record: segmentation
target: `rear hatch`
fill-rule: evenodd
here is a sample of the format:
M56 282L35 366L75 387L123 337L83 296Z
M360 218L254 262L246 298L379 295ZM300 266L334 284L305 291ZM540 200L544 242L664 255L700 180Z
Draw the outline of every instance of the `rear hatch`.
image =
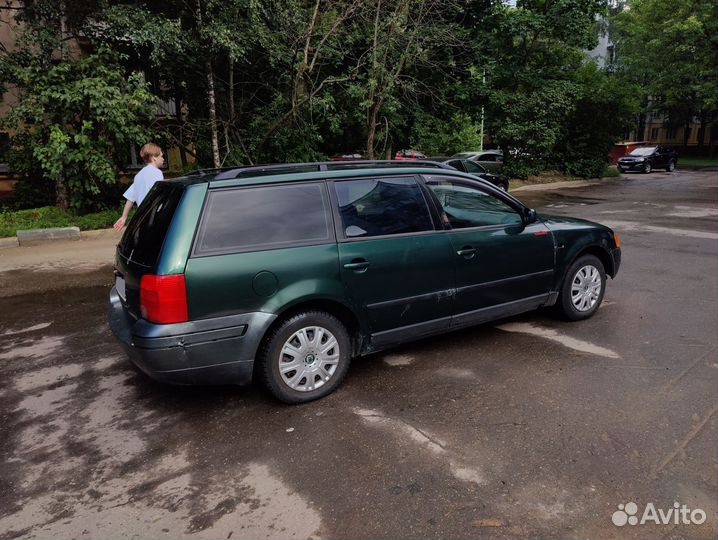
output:
M183 183L169 182L157 182L153 187L132 218L117 248L116 259L116 287L124 306L135 319L140 318L140 284L143 275L155 273L159 263L165 240L174 216L187 187Z

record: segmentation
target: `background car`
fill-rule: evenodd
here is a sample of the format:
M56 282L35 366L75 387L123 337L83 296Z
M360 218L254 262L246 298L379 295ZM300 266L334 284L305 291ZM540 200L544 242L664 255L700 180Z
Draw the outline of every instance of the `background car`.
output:
M454 159L466 159L470 161L478 163L484 167L487 171L499 173L503 165L503 151L494 149L474 152L461 152L450 157Z
M360 153L353 153L351 154L337 154L330 157L330 161L352 161L361 160L365 157Z
M634 149L629 155L618 159L617 166L618 172L628 172L626 171L649 173L654 169L662 168L671 173L675 168L678 160L677 153L671 147L655 146L646 146Z
M416 150L400 150L396 152L395 159L398 160L423 160L428 159L426 155Z
M443 162L460 171L468 173L488 181L505 191L509 191L509 179L505 176L487 171L482 165L467 159L448 159Z

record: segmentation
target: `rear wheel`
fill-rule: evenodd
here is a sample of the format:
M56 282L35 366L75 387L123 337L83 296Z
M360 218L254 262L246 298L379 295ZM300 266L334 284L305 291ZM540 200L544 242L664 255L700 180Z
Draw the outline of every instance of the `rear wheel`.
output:
M671 160L666 168L667 172L672 172L674 171L676 166L675 161Z
M605 292L606 276L604 266L598 258L592 255L585 255L578 258L569 268L561 288L558 305L563 315L570 320L576 321L586 319L595 314L601 304Z
M326 396L337 388L347 372L350 361L350 340L347 330L339 320L326 312L314 311L306 311L286 319L272 332L265 342L259 355L260 367L259 373L266 388L278 399L290 404L307 402Z

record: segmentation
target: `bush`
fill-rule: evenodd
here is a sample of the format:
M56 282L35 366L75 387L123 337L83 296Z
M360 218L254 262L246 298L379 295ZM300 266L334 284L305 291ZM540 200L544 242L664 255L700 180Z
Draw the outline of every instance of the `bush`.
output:
M584 158L577 158L565 164L563 170L567 175L585 178L601 178L607 166L608 158L606 157L597 158L586 157Z
M16 211L0 210L0 237L15 236L17 230L59 227L77 226L82 230L89 230L107 228L111 227L121 214L121 209L107 210L101 212L83 215L77 215L70 211L60 209L52 206Z

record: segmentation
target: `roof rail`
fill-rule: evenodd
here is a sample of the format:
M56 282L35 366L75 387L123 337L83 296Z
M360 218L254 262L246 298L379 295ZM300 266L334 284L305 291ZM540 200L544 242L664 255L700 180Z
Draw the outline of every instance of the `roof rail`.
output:
M250 166L222 170L215 176L214 180L232 179L280 174L289 174L293 173L370 168L393 168L402 167L406 168L421 167L447 169L454 169L446 164L427 160L350 160L348 161L339 161L304 163L277 164Z

